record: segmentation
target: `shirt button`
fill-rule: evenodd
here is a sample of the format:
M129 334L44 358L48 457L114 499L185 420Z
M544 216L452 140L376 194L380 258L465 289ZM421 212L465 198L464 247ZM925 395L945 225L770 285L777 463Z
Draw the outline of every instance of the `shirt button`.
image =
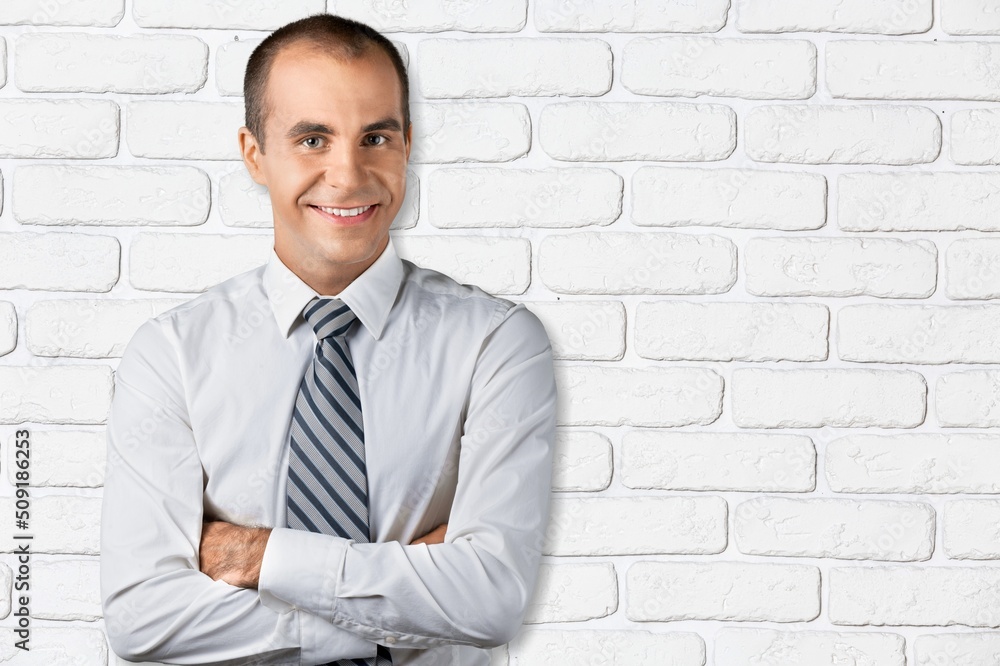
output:
M391 645L396 643L396 638L392 636L387 636L385 639L385 643Z

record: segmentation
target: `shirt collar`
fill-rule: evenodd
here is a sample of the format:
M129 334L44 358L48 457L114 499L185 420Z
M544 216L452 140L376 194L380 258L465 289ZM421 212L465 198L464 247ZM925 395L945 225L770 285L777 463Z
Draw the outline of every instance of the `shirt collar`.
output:
M390 235L385 249L373 263L337 295L353 312L375 339L379 339L397 294L403 275L403 267ZM321 295L304 282L283 263L272 246L269 258L263 274L263 285L280 332L286 339L297 323L304 321L301 312L311 299Z

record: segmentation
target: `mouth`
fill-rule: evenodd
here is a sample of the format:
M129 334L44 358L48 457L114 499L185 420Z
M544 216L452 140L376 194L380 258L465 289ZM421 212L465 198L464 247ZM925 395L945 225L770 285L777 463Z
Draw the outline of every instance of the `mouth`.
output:
M330 222L339 225L354 225L362 223L366 221L372 217L378 208L378 204L372 204L353 208L347 208L323 207L312 205L308 206L315 211L321 216Z

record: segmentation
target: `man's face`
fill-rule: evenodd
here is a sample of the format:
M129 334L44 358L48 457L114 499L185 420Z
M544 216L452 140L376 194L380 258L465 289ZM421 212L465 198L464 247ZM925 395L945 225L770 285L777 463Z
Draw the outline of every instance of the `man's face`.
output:
M388 230L401 205L405 193L406 171L410 150L409 127L404 134L400 81L387 55L374 49L360 58L342 60L296 43L283 49L273 61L266 90L270 111L265 121L265 155L245 127L240 129L239 139L245 163L254 181L268 187L273 209L275 250L286 264L321 293L336 293L377 259L388 241Z

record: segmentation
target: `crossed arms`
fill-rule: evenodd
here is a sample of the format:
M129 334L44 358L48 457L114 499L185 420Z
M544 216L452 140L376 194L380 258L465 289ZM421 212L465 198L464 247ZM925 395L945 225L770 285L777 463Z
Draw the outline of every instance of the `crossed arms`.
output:
M432 533L410 544L391 541L361 545L335 536L285 528L253 528L203 521L204 474L185 405L184 392L169 334L153 320L140 327L120 361L108 429L108 458L102 527L101 592L107 633L115 653L127 659L168 661L179 664L211 664L257 656L260 663L323 663L334 659L373 657L378 643L404 648L427 648L454 643L488 648L506 643L517 633L534 587L548 513L556 398L550 346L539 320L521 305L514 306L485 340L475 366L461 444L457 488L444 535ZM150 436L136 436L154 413L157 425ZM125 524L116 508L125 506L136 519ZM236 555L235 564L225 564L227 553Z
M272 528L245 527L224 521L204 521L199 552L199 569L214 580L221 580L238 587L257 590L261 563ZM442 544L448 527L446 522L428 533L410 542L410 546L422 543L431 544Z

